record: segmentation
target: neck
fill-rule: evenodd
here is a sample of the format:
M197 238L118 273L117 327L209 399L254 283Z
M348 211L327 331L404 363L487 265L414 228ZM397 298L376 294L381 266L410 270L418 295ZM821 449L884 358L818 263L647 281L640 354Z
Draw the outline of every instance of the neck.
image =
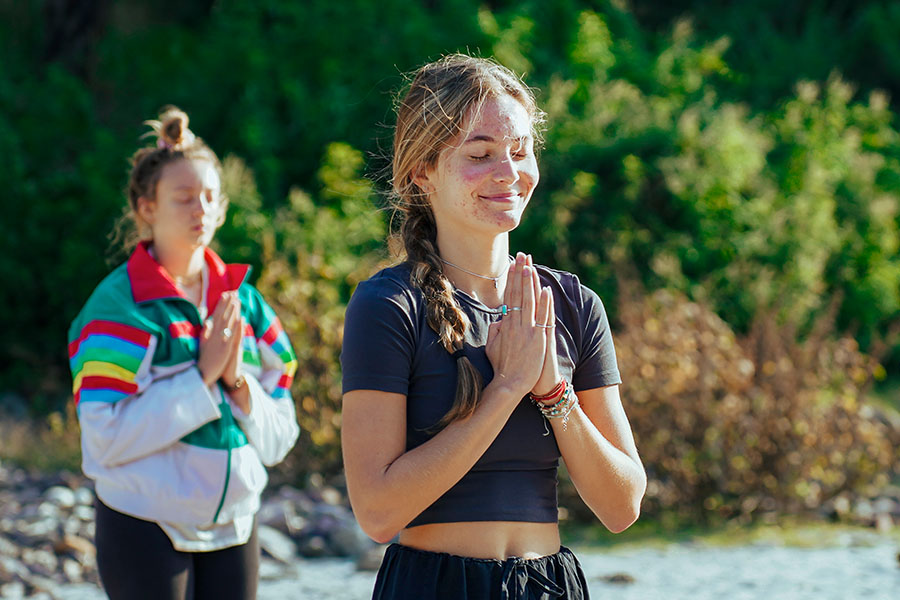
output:
M172 278L178 282L191 282L199 279L201 275L204 262L204 246L200 246L189 251L185 252L176 251L154 244L154 250L157 260L165 269Z
M438 231L437 242L441 257L445 262L444 273L454 286L489 306L498 306L502 303L509 263L509 251L508 234L504 233L495 237L484 239L470 238L465 240L445 239ZM461 269L483 276L481 277L467 273ZM486 278L500 277L496 282Z

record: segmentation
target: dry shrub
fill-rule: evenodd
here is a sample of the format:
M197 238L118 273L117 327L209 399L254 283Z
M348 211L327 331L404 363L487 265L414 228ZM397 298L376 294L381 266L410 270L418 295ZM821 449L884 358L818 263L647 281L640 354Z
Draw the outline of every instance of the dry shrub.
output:
M623 398L649 478L644 513L666 513L694 521L735 517L746 521L760 514L811 509L842 491L865 492L867 487L885 485L898 457L898 434L883 416L865 402L865 395L880 365L860 351L852 337L832 337L833 310L799 343L797 332L765 313L758 315L747 337L739 340L726 323L709 309L666 289L647 296L623 293L616 344L623 381Z

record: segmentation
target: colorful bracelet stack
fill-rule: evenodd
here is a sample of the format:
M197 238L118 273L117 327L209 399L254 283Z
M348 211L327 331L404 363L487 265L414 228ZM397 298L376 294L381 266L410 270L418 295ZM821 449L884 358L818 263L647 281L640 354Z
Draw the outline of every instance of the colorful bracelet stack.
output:
M568 419L571 412L578 404L578 398L571 387L564 378L551 392L545 395L537 395L531 394L531 398L533 403L540 411L545 418L550 419L563 418L563 430L566 430Z

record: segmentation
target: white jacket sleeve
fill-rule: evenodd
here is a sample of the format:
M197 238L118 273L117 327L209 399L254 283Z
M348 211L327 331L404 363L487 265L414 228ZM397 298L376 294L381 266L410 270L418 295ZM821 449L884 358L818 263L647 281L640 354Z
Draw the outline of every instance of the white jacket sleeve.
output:
M136 460L164 449L206 423L221 417L219 403L209 388L205 385L197 368L190 367L175 374L155 379L140 391L115 402L83 401L78 404L79 421L82 432L82 447L85 461L94 461L105 467L111 467Z
M245 370L250 399L250 411L247 415L230 400L232 412L246 435L250 444L256 449L263 464L270 467L281 461L296 443L299 432L294 404L290 391L297 366L296 356L280 321L256 289L251 288L245 308L248 312L250 325L245 332L245 348L258 357L256 365ZM245 357L253 359L245 353Z
M246 414L229 399L233 415L238 421L252 446L256 449L263 464L267 466L273 466L281 461L295 444L299 434L299 428L292 399L288 397L276 399L269 395L258 380L251 375L245 375L250 397L250 415Z

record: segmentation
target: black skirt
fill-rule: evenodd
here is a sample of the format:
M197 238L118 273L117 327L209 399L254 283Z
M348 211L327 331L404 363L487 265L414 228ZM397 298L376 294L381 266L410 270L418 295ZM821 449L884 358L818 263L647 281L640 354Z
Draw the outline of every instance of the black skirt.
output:
M558 598L568 600L588 600L589 596L584 572L573 553L563 546L556 554L533 559L511 558L504 560L471 558L415 549L398 544L393 544L388 547L377 577L372 600L549 600Z

